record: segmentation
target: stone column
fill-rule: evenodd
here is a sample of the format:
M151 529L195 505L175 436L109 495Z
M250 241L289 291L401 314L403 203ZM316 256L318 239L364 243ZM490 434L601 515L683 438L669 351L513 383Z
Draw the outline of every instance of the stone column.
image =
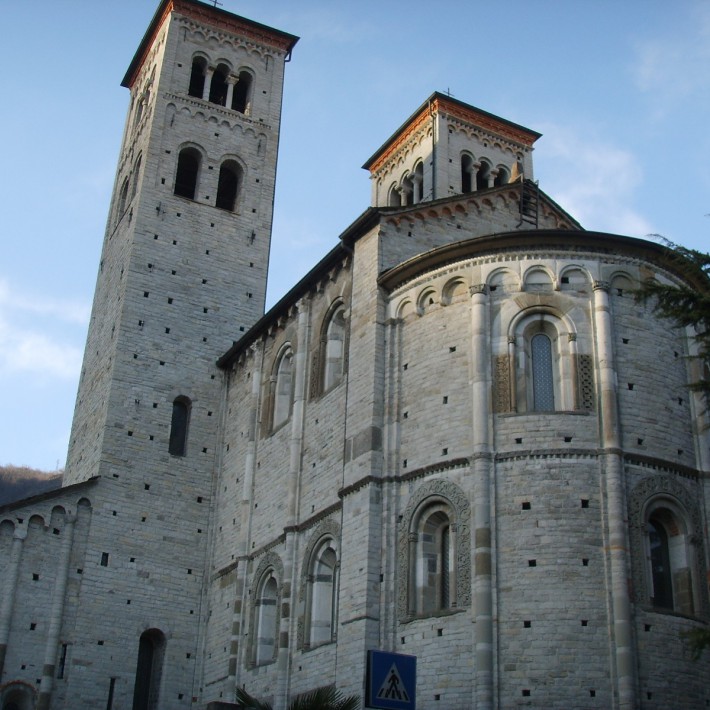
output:
M487 326L488 308L487 287L483 284L471 287L472 308L471 347L473 370L472 392L473 438L472 470L474 478L474 516L475 536L474 543L475 573L473 585L475 612L475 656L476 670L474 706L479 710L492 710L494 700L493 613L492 578L491 480L492 458L490 439L490 428L489 335Z
M227 85L227 92L225 104L225 108L232 110L231 109L232 105L234 88L236 84L239 80L237 76L229 75L226 81Z
M203 94L202 99L208 102L210 93L212 79L215 69L214 67L207 67L205 71L205 79L203 89Z
M245 458L239 516L240 522L238 545L236 550L237 562L229 659L227 680L225 684L226 698L233 700L240 667L244 666L244 645L240 643L244 628L244 612L247 608L247 571L251 522L253 485L256 461L258 409L262 378L263 341L259 341L251 347L253 360L251 384L250 419L247 450Z
M296 639L295 628L295 607L298 586L296 576L298 566L296 558L298 551L296 526L298 522L300 498L300 482L306 394L310 316L307 299L302 299L298 302L297 341L294 356L294 398L291 420L289 451L287 522L285 529L284 574L282 585L279 644L277 660L278 668L277 686L275 690L275 709L286 708L289 693L291 665L288 660L292 649L292 639Z
M5 569L3 574L4 580L0 610L0 679L2 676L10 630L20 564L23 547L23 542L26 538L28 532L24 529L16 528L14 532L9 564Z
M59 639L61 630L66 588L73 541L75 523L77 519L76 514L66 514L62 543L59 554L59 559L52 598L48 633L45 647L44 662L36 710L49 710L51 697Z
M612 604L611 612L614 629L613 642L619 710L631 710L636 707L636 664L631 623L631 605L629 595L629 557L627 529L628 525L624 490L623 465L616 388L617 377L613 355L612 325L609 300L609 282L596 281L594 285L594 324L598 357L597 370L599 374L599 409L602 474L605 480L608 520L608 550Z

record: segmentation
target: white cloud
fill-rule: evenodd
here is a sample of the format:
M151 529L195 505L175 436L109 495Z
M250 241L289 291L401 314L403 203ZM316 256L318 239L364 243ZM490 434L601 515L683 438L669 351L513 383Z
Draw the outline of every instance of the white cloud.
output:
M71 339L83 336L83 326L88 322L89 310L87 305L76 301L48 298L32 294L23 294L12 287L8 281L0 279L0 374L28 373L65 379L71 379L76 377L81 365L82 348Z
M35 315L55 318L63 322L83 325L89 322L90 308L88 304L82 302L57 298L48 298L34 294L25 294L14 289L8 281L0 278L0 312L24 312Z
M587 229L640 236L644 236L653 230L649 222L629 206L633 201L635 189L640 185L643 175L633 154L626 150L595 138L590 131L573 129L552 124L542 127L544 135L544 145L537 159L537 177L541 179L541 188L549 194Z

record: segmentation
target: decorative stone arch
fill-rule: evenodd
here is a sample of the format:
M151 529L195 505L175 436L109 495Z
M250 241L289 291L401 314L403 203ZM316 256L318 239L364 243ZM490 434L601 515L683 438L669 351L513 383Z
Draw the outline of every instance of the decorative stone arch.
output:
M394 309L395 318L399 320L405 320L415 312L415 307L413 302L409 296L405 296L395 307Z
M206 71L210 63L209 56L203 52L198 51L193 54L191 61L191 71L188 86L188 95L197 98L202 99L204 95L205 79Z
M251 110L255 89L256 73L250 66L242 65L236 70L236 82L234 86L231 105L231 109L247 116L251 114Z
M476 173L476 191L487 190L488 188L493 186L493 172L492 163L488 158L482 157L479 160L479 166Z
M421 316L425 314L430 309L438 304L437 292L432 286L425 286L421 292L417 297L417 301L416 312Z
M694 496L688 487L672 476L660 474L644 478L631 490L628 501L631 557L632 591L634 601L640 605L648 607L651 603L652 574L649 568L647 524L650 514L664 507L675 515L678 526L678 536L684 536L678 543L684 547L687 555L687 571L683 569L675 570L678 580L692 595L692 612L683 602L677 602L674 610L708 620L710 616L705 558L702 514L697 502L700 497L699 488Z
M455 276L447 281L442 288L441 305L446 306L451 304L456 301L463 300L468 300L468 294L469 292L468 285L462 276Z
M578 362L576 346L577 332L573 321L559 310L544 306L537 306L520 311L508 325L509 363L512 370L512 401L517 412L553 412L592 408L587 391L582 395L579 381ZM549 340L547 345L543 338Z
M387 197L387 206L392 207L397 207L401 206L401 199L397 183L393 182L390 186L388 190Z
M523 275L523 290L530 292L551 291L555 290L555 274L547 267L540 264L536 264L526 269Z
M219 161L218 182L215 197L215 205L217 208L224 209L231 212L239 212L239 205L241 196L243 192L241 188L245 181L246 171L246 166L243 160L234 154L228 154L222 156Z
M568 264L560 271L559 280L559 287L560 291L575 292L588 295L592 293L592 287L594 279L586 268L577 264Z
M299 616L297 622L297 647L304 649L312 647L309 636L307 632L310 621L310 603L309 586L312 582L312 563L314 554L326 541L331 540L336 556L336 577L333 581L336 596L337 596L338 573L340 565L340 527L334 520L326 519L317 524L310 536L304 552L299 587ZM334 623L332 630L332 640L335 640L336 628ZM333 613L337 616L337 605Z
M272 551L267 551L262 557L252 578L251 591L252 602L251 606L247 661L247 667L250 668L275 662L278 652L278 631L280 623L280 615L284 570L282 561L278 554ZM265 658L259 654L263 651L263 640L258 637L265 630L262 625L268 622L269 626L268 632L274 635L269 639L273 649L271 657ZM261 596L263 587L272 580L276 581L275 595L273 599L267 599ZM273 617L265 620L263 612L267 600L269 607L273 606Z
M614 271L608 280L610 285L609 293L612 298L626 297L631 296L633 299L633 290L638 288L638 281L630 274L626 271Z
M492 271L488 276L486 282L490 293L495 293L497 292L508 293L518 292L522 290L519 276L514 271L507 267L501 267Z
M445 479L435 479L422 484L410 497L399 524L398 537L398 575L397 608L398 618L403 622L411 620L417 616L413 610L412 597L415 592L412 588L412 579L416 562L415 538L417 526L422 516L430 506L444 505L447 509L452 535L456 537L453 545L454 575L450 609L446 613L469 607L471 603L470 504L464 492L455 484Z
M495 170L494 186L502 186L507 185L510 180L510 170L504 165L499 163L496 167Z

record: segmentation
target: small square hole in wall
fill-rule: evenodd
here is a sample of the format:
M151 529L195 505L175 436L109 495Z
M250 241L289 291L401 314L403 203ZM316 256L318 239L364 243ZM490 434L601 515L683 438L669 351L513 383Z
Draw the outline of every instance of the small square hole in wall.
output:
M523 689L522 692L522 696L525 697L530 697L531 693L532 692L528 689Z
M596 695L596 693L594 689L590 689L589 691L590 697L595 697Z
M448 448L443 448L442 451L442 455L448 455Z
M444 396L443 399L443 404L448 404L448 396Z
M581 626L586 627L588 626L588 620L584 619L585 620L581 620Z
M36 628L36 622L31 622L30 626L30 630L35 630Z
M456 346L450 346L449 348L449 352L452 353L456 352Z
M637 438L637 443L639 446L644 444L643 443L644 439L642 438Z
M141 522L146 522L147 519L146 516L142 516L141 518Z
M440 701L440 694L435 694L434 697L434 701Z
M407 419L408 417L408 411L405 411L403 414L403 419Z
M144 490L149 490L150 488L150 484L146 484L148 483L144 484Z
M627 386L629 390L633 390L634 388L634 384L632 383L627 383Z
M518 444L522 444L523 440L522 437L518 437L516 438L515 439L515 443Z
M529 560L528 561L528 566L531 567L536 567L537 563L535 559L531 559Z
M406 468L407 467L407 463L408 463L407 459L404 459L403 462L403 468Z
M403 364L403 370L405 370L405 372L408 368L408 363L404 363L406 364Z
M677 452L678 455L681 456L683 455L684 451L683 449L678 449Z
M438 628L437 631L437 636L439 637L443 636L443 630L442 628Z
M622 342L623 344L627 344L629 343L629 339L627 338L622 338Z
M589 559L587 558L582 558L582 563L585 567L589 565Z
M133 431L129 430L127 433L128 436L131 437L133 436Z
M581 499L581 508L585 508L583 509L589 508L589 500L587 499Z
M651 700L653 696L652 692L647 692L646 695L648 700Z
M401 645L405 645L405 637L401 637Z
M101 557L100 565L107 568L109 559L109 555L107 552L103 552L101 556Z
M104 645L104 641L102 640L98 640L97 643L97 645L102 646Z
M573 437L571 436L565 436L564 438L564 442L567 443L573 442L572 441Z
M523 625L524 623L524 628L531 628L531 621L529 620L524 620Z
M35 573L33 573L32 576L33 581L38 581L39 579L39 574Z
M651 626L650 624L644 624L644 631L646 632L650 632L652 627Z
M526 502L522 502L521 507L522 510L530 510L531 508L531 503L528 501L524 501Z

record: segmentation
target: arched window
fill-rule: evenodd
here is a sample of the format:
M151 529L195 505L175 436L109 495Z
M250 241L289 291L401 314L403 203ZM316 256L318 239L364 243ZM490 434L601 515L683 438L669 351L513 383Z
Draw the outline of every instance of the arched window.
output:
M193 147L183 148L179 154L175 181L174 194L191 199L195 199L196 192L201 160L200 152Z
M410 532L410 545L409 610L411 615L428 615L455 607L455 601L452 593L456 588L454 579L455 569L454 539L451 522L452 512L447 502L440 500L426 501L415 517Z
M276 370L276 375L274 384L273 401L273 430L285 423L289 418L291 413L293 388L292 365L293 354L289 346L287 347L280 356Z
M489 188L489 182L491 166L486 160L481 160L479 169L476 174L476 190L485 190Z
M396 185L391 185L388 195L387 205L391 207L397 207L401 206L402 202L399 190L398 190Z
M191 404L189 399L183 396L178 396L173 403L170 435L169 444L169 453L176 456L185 456L186 450Z
M337 555L333 538L328 538L317 546L309 562L309 568L307 592L307 610L306 623L307 637L304 645L311 647L332 642L335 638L335 618L337 607L336 599L337 591Z
M137 191L140 173L142 159L142 155L140 153L134 166L132 181L131 196L131 200L136 196Z
M506 168L502 166L498 166L497 170L497 174L494 180L494 187L503 186L508 184L510 177L509 173Z
M683 509L674 501L661 498L654 501L647 508L645 530L646 534L649 598L654 607L692 615L695 610L696 589L694 551L689 543L688 524Z
M344 373L346 328L344 307L340 305L329 317L325 331L323 359L323 392L327 391L342 380Z
M229 75L229 70L227 66L223 64L219 64L215 70L212 76L209 95L209 102L224 106L225 106L227 94L227 78Z
M128 203L129 183L128 177L126 177L123 183L120 191L118 211L118 218L120 218L124 213Z
M132 710L156 710L159 706L160 684L166 643L164 634L159 629L149 629L140 635Z
M415 168L413 180L414 192L414 203L417 204L424 199L424 190L423 167L423 163L419 162Z
M241 113L248 114L251 102L253 77L248 71L241 71L238 76L238 80L234 88L232 99L232 109Z
M461 192L465 194L471 192L473 188L473 178L474 174L473 159L469 154L463 154L461 157Z
M401 185L401 189L402 201L403 206L411 206L413 203L414 194L413 187L412 177L408 175L402 179Z
M208 63L205 58L197 56L193 59L190 78L189 82L188 93L191 96L202 99L204 94L205 72Z
M241 169L237 162L233 160L226 160L220 167L216 200L216 207L232 211L235 209L240 179Z
M275 661L277 649L278 611L278 583L273 569L269 569L261 578L257 584L255 602L255 621L253 651L253 661L255 665L261 665Z
M533 399L533 411L555 411L554 384L552 350L552 344L549 336L544 333L537 333L530 340Z

